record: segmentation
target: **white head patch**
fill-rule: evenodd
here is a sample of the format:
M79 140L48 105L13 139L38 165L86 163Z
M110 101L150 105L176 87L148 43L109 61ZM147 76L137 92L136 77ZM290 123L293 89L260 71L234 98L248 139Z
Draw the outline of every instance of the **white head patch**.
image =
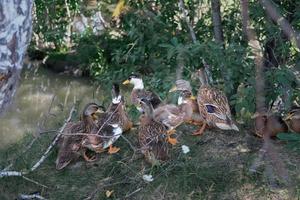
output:
M122 97L120 94L119 96L112 99L112 103L115 104L117 104L121 102Z
M131 78L130 81L130 83L134 85L134 89L144 89L144 87L142 79L138 78Z

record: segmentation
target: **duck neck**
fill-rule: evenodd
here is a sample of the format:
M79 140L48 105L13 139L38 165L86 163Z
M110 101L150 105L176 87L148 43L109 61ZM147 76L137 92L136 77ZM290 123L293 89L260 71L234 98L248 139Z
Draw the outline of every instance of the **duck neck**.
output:
M144 109L145 115L148 117L146 118L153 119L154 118L153 109L152 105L151 104L149 105L145 108Z
M208 85L208 81L206 73L204 68L200 68L202 69L199 69L199 74L198 72L200 82L201 84L201 86L205 86Z
M121 102L122 98L122 96L120 95L116 96L118 97L113 97L112 100L112 104L119 104Z
M190 100L185 100L185 103L184 103L180 105L180 109L182 113L184 116L184 118L190 118L192 116L193 112L193 110Z
M88 132L89 131L92 129L92 128L94 124L94 122L92 118L87 116L83 116L83 121Z

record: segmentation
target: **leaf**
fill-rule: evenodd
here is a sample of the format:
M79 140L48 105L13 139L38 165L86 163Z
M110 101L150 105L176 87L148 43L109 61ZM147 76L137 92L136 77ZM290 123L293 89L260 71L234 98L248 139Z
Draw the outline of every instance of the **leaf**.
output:
M109 191L108 189L106 192L107 193L105 193L107 198L111 197L112 193L113 195L114 190Z
M286 141L299 141L300 143L300 135L298 134L281 133L280 133L276 136L281 140Z

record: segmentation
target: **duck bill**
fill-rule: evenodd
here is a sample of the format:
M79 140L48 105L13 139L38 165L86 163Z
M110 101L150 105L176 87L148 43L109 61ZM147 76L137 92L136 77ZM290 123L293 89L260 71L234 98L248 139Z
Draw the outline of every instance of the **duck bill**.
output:
M125 85L128 85L130 82L128 79L126 80L121 84Z
M196 100L196 97L192 95L190 98L190 100Z
M65 168L71 161L72 160L62 161L61 159L57 159L56 162L56 168L57 170L61 170Z
M169 92L173 92L177 90L177 88L178 87L174 86L169 90Z

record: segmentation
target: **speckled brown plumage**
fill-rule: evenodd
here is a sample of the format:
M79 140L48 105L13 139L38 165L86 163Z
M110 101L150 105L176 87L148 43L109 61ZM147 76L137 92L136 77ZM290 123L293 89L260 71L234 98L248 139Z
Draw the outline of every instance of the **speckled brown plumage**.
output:
M59 148L58 155L56 161L56 169L60 170L67 166L69 163L75 160L85 153L86 148L82 147L81 144L82 141L85 136L83 135L63 135L60 140L59 143ZM96 104L92 103L88 104L87 104L83 111L82 118L82 120L78 122L69 122L63 132L64 134L81 133L87 134L91 132L91 130L97 127L96 122L95 114L100 107Z
M285 120L286 120L288 124L290 129L291 129L291 131L295 132L300 133L300 107L298 107L294 106L290 111L287 116Z
M119 85L115 84L112 90L112 102L109 107L106 113L104 113L98 121L97 128L93 129L92 133L96 135L89 135L83 143L83 145L91 150L98 152L102 152L116 141L120 137L122 133L128 130L132 127L132 123L128 116L128 115L125 109L125 103L123 98L120 94L119 89Z
M139 138L139 142L141 150L145 157L147 162L154 164L160 161L164 161L164 160L168 159L168 152L167 131L166 127L161 123L157 121L153 118L153 108L151 104L148 100L144 99L143 98L140 102L142 107L145 112L145 113L140 116Z
M209 85L206 80L207 80L204 69L199 69L197 72L200 79L201 85L198 91L197 98L198 105L200 114L203 118L205 122L204 127L205 129L205 124L208 124L210 126L217 127L224 130L238 130L237 126L233 122L229 105L226 95L220 90ZM203 130L202 128L198 133L202 134Z

